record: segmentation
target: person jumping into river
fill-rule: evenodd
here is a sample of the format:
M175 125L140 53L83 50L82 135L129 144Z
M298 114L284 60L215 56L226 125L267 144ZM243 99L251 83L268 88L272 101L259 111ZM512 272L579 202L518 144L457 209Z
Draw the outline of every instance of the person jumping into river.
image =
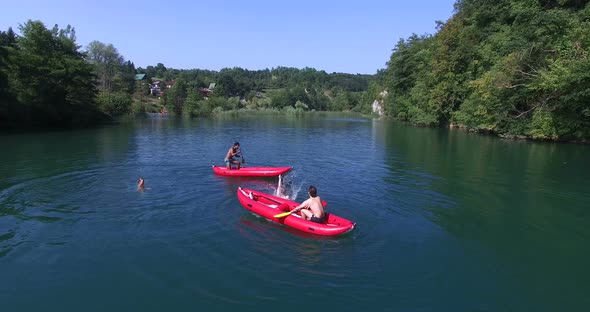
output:
M231 169L231 164L237 165L237 169L240 169L241 163L233 157L243 157L239 148L240 146L239 142L235 142L233 146L229 149L225 157L224 161L226 164L227 169Z

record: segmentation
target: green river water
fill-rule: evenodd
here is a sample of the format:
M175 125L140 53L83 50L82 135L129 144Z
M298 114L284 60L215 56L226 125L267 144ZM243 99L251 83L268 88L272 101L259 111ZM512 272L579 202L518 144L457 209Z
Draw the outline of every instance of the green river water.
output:
M401 124L346 115L313 115L297 117L249 116L183 121L154 117L96 129L55 132L0 135L0 311L320 311L586 311L590 303L590 151L589 146L511 141L442 129L415 128ZM247 166L294 166L284 179L288 195L300 202L306 198L306 186L315 184L321 197L328 202L327 211L357 222L355 230L342 236L329 238L304 234L254 216L240 205L235 192L241 186L274 193L278 179L228 178L214 175L210 165L223 163L224 154L236 140L242 144ZM142 193L135 188L138 177L145 178L146 188Z

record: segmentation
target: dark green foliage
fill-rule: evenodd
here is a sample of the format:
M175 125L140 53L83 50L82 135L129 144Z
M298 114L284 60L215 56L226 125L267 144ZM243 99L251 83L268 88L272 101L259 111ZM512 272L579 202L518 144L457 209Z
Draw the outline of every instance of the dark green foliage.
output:
M128 93L119 91L120 92L108 92L104 91L100 92L97 98L100 110L104 112L113 117L127 114L131 112L132 98Z
M133 94L136 90L136 86L135 79L136 72L135 65L130 61L128 61L121 66L119 77L118 75L116 81L121 87L121 90L129 94Z
M198 69L182 70L166 68L162 63L155 67L149 65L146 69L138 68L136 72L148 75L167 75L177 80L182 78L186 83L185 96L178 97L176 91L176 85L162 97L163 103L172 111L185 116L202 116L212 113L221 111L246 108L283 110L289 108L297 108L301 110L316 110L320 111L331 110L352 110L369 114L371 110L371 104L374 99L365 95L371 82L375 82L375 75L355 75L339 73L330 74L310 68L300 69L285 67L253 71L237 67L231 68L225 68L218 72ZM194 94L189 100L189 93L209 87L210 83L215 83L214 90L206 96L214 101L205 102L202 95ZM170 99L173 94L177 99Z
M133 63L124 59L113 45L94 41L89 44L86 51L81 52L75 42L75 33L72 27L47 29L41 21L29 21L20 27L21 34L17 35L10 29L0 32L0 127L66 127L78 125L89 125L133 112L160 111L165 107L170 113L192 117L214 114L228 110L251 109L266 109L302 112L308 110L342 110L368 113L376 91L375 76L338 73L331 74L311 68L300 69L285 67L252 71L237 67L225 68L220 71L200 70L182 70L167 68L161 63L136 70ZM153 78L165 81L176 80L173 88L164 88L158 97L149 95L149 86ZM148 77L140 82L135 80L136 73L144 73ZM369 94L370 85L374 86Z
M205 116L211 113L212 110L207 106L207 103L199 93L198 91L193 88L188 90L187 97L185 101L184 107L183 114L188 117L192 117Z
M116 48L111 44L108 45L98 41L92 41L88 46L87 56L86 58L94 67L96 75L98 78L98 87L99 91L108 93L113 92L125 92L131 95L135 90L135 78L136 70L134 64L130 61L125 61L123 57L118 52Z
M527 137L541 139L587 141L590 137L590 61L588 54L590 47L590 7L587 1L558 0L554 1L516 0L489 1L483 0L463 0L456 3L454 16L442 26L436 35L429 37L412 37L397 43L387 68L385 83L390 94L386 99L385 111L390 116L426 125L444 125L452 123L479 131L489 131L505 136Z
M173 112L174 114L179 116L183 114L183 108L189 92L188 85L184 79L177 79L173 87L165 91L165 95L162 97L163 103L167 107L168 111Z
M8 59L10 51L14 49L16 44L16 36L10 27L6 32L0 31L0 127L7 127L11 121L11 116L18 115L18 110L19 108L16 102L15 95L10 91L9 84L7 68L9 64L9 59Z
M75 42L75 30L69 26L61 30L56 26L49 30L39 21L29 21L20 26L21 36L15 36L11 30L2 34L2 46L0 61L4 65L0 71L0 95L3 104L0 110L0 120L7 122L2 126L15 127L65 127L91 124L104 119L104 115L96 107L96 91L92 66L85 61Z

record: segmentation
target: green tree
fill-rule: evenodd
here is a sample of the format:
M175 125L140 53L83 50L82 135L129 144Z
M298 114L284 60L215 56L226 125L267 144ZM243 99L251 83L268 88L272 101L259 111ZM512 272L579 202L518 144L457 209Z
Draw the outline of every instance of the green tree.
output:
M78 47L75 42L75 30L68 25L65 29L59 29L56 24L50 31L41 21L28 21L19 27L22 35L17 38L17 47L14 51L8 79L17 99L25 112L23 124L34 126L61 126L84 125L101 120L102 116L96 108L96 91L92 66L85 61L84 54L78 51Z
M97 98L100 110L104 112L113 117L127 114L131 112L132 98L128 93L119 91L119 92L110 93L110 92L103 91L99 93Z
M165 77L168 70L162 63L157 63L156 67L154 68L155 72L154 71L154 76L160 78L160 79L164 79L167 77Z
M21 118L22 111L20 110L21 106L16 102L16 98L9 85L8 73L8 69L10 66L10 59L9 55L14 52L16 45L16 35L10 27L6 32L0 30L0 127L14 127L14 120Z
M110 92L116 91L115 81L116 75L120 72L124 62L124 58L120 55L115 47L111 44L108 45L98 41L92 41L87 48L87 57L89 62L95 65L97 75L99 79L99 91Z
M445 23L439 23L437 35L420 37L414 35L407 40L400 40L393 51L385 73L384 85L389 92L385 100L386 115L420 124L435 125L457 124L479 131L487 131L510 137L514 136L556 140L590 140L589 93L590 85L588 51L590 47L589 1L577 1L559 0L552 1L520 0L489 1L485 0L462 0L456 2L454 15Z
M188 95L188 85L184 79L177 79L174 84L171 88L166 90L163 99L164 104L168 109L169 111L174 113L175 115L180 116L183 114L184 105Z
M206 110L201 111L202 101L202 96L194 88L190 88L188 91L184 106L183 115L190 117L195 117L208 114Z

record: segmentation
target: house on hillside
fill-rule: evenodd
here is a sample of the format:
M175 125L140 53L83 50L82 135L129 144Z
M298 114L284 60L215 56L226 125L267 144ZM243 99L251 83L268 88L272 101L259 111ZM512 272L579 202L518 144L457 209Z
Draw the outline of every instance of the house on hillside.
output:
M216 85L216 83L210 83L209 87L207 88L200 88L199 90L200 94L206 97L208 97L213 91Z
M162 82L158 80L153 82L150 88L150 93L152 96L156 96L160 95L161 91L161 88Z
M136 81L140 80L144 80L146 76L146 74L137 74L135 75L135 79Z
M166 86L167 88L171 88L175 83L175 80L171 80L166 82Z

